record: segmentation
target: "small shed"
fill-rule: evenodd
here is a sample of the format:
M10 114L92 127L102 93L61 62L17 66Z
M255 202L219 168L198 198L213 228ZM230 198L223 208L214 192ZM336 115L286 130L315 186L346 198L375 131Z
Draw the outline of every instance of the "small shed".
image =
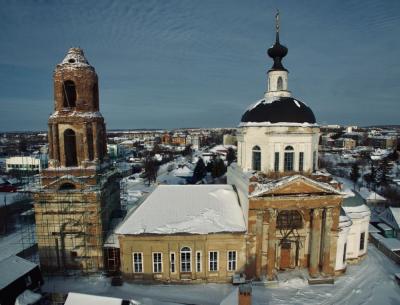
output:
M0 261L0 304L5 305L14 305L17 297L26 290L28 289L33 291L38 290L43 283L43 279L38 265L17 256L11 256Z

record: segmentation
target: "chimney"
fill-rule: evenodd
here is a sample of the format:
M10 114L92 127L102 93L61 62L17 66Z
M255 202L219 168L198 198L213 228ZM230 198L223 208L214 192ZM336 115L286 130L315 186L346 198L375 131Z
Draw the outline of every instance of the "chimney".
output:
M239 291L238 289L239 296L238 305L251 305L251 296L252 288L250 284L244 284L239 286Z

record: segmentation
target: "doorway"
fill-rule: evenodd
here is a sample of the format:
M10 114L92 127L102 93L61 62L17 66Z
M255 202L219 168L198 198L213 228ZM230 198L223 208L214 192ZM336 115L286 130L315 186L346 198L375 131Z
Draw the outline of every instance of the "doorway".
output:
M285 270L283 269L287 269L291 267L291 242L282 242L281 245L280 264L280 269Z

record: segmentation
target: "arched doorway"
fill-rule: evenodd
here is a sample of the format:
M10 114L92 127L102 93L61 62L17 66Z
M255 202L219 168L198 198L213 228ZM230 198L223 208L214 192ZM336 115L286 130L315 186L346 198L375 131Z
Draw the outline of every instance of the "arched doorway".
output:
M64 141L65 161L65 166L69 167L76 166L77 166L77 160L76 141L76 137L75 133L72 129L68 129L64 131Z

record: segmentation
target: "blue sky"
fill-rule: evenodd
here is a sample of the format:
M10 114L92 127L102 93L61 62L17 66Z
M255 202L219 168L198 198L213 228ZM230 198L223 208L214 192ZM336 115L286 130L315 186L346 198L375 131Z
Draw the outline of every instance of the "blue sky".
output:
M46 130L48 115L53 111L53 92L52 75L55 65L63 59L69 47L80 46L99 75L100 95L100 107L109 129L132 128L225 127L236 127L247 106L263 96L266 86L266 73L272 63L265 53L274 40L274 18L276 7L281 11L281 42L290 49L283 63L289 71L289 88L294 96L307 103L313 110L319 123L332 123L365 125L378 124L399 124L400 106L400 0L372 1L368 0L336 1L199 0L91 1L52 1L48 0L14 1L3 0L0 10L0 131L21 130Z

